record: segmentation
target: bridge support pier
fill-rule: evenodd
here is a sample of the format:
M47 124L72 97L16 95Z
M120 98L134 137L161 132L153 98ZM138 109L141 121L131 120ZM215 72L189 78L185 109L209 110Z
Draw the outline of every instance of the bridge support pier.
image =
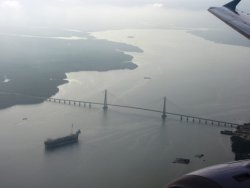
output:
M166 112L166 97L164 97L164 102L163 106L162 117L161 115L162 119L165 119L167 117Z
M105 91L104 101L103 110L107 110L108 109L107 100L107 88Z

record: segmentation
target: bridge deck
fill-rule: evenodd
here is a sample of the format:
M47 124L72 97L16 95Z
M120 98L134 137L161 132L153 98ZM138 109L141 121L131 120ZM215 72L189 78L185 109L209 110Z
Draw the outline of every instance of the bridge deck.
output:
M200 123L204 122L202 123L208 124L206 123L211 123L212 125L216 123L219 126L229 127L234 128L238 126L240 126L240 124L223 121L215 120L212 119L195 116L184 114L168 112L165 112L165 115L170 115L179 117L182 121L185 117L186 121L192 120L193 122L197 121ZM82 103L83 104L87 104L92 105L92 104L97 105L104 105L103 103L91 101L85 101L66 99L52 98L48 98L47 101L72 104L72 102L75 106L77 103L80 107ZM163 113L163 111L159 110L152 109L139 107L135 106L126 105L112 104L107 103L107 106L110 106L122 108L126 108L140 110L154 112L159 113Z

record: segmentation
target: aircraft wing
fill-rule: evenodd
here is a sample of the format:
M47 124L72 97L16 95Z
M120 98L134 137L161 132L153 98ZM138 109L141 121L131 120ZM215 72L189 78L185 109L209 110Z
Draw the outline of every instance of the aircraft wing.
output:
M167 187L168 188L249 188L250 186L250 163L249 159L244 161L237 161L229 163L212 166L187 174L170 183Z
M238 5L241 0L234 0L230 2L221 7L212 7L207 10L210 12L227 24L243 35L249 39L250 39L250 16L247 14L243 14L243 13L236 10L237 5Z

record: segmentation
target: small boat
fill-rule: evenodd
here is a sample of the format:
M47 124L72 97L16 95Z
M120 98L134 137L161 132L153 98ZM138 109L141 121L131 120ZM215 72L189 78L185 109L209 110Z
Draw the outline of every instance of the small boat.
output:
M230 136L234 134L234 132L229 130L222 130L224 131L220 131L220 133L226 135L230 135Z
M73 135L73 133L69 135L62 137L54 139L47 139L44 143L46 149L54 148L70 144L77 143L78 141L78 137L81 132L80 129L75 133Z
M189 164L190 163L190 159L181 158L177 158L172 162L174 163L185 164Z
M199 154L195 155L196 158L200 158L199 159L204 157L204 154Z

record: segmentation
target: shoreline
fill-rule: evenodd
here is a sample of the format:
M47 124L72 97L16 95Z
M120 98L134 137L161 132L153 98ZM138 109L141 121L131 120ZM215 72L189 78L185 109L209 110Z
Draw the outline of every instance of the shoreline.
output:
M112 70L131 70L135 69L139 66L133 63L133 56L126 54L126 52L131 52L142 53L143 51L138 47L122 43L113 42L106 40L97 39L88 34L84 33L84 37L88 36L88 38L84 40L68 40L66 33L65 35L66 39L56 40L46 37L24 37L16 35L13 37L0 35L0 41L4 41L8 43L13 43L12 45L7 45L5 54L0 54L2 57L3 63L0 64L0 75L4 80L7 76L11 81L7 82L0 82L0 92L11 93L14 95L0 95L0 110L8 108L17 105L38 104L43 102L45 100L31 99L27 97L17 97L15 94L39 96L46 98L56 95L59 91L59 87L67 83L67 74L73 72L80 72L84 71L89 72L95 71L104 72ZM14 44L14 50L17 53L13 53L13 45ZM83 37L81 33L78 37ZM21 46L27 46L24 48Z

